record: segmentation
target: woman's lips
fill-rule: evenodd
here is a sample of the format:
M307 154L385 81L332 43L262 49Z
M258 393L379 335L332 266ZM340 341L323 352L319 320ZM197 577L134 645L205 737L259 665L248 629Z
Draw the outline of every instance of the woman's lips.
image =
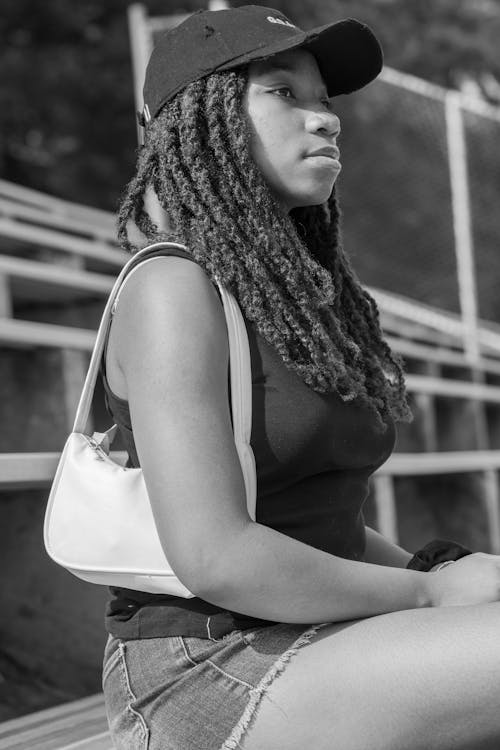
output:
M324 156L338 161L340 156L339 148L333 147L326 147L317 150L306 155L309 157Z

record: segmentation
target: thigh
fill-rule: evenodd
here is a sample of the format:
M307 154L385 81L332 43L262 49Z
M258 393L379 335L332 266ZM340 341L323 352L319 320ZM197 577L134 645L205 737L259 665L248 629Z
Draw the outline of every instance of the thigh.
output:
M500 747L500 603L470 607L454 607L402 611L351 622L331 624L322 628L309 644L297 652L286 668L265 693L242 744L243 750L303 750L312 746L317 750L447 750L486 750Z

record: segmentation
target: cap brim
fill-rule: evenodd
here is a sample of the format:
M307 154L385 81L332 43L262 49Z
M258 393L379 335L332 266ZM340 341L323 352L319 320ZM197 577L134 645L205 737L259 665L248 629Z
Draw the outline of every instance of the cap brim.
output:
M302 48L308 49L315 57L327 88L329 96L351 93L362 88L376 78L383 68L383 54L379 42L369 27L355 19L349 18L304 32L259 49L255 49L228 62L218 68L218 70L231 69L258 60L266 59L289 49Z

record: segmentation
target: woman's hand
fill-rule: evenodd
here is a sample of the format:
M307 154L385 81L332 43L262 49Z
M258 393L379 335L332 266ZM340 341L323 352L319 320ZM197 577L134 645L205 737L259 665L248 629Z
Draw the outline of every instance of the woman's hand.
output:
M434 573L426 573L426 584L431 605L435 607L469 605L500 601L500 556L484 553L475 553L464 557Z

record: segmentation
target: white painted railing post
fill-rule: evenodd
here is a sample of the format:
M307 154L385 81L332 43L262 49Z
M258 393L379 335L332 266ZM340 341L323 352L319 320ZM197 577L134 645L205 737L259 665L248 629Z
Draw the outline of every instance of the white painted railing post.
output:
M488 528L490 547L490 553L500 555L500 522L499 499L498 482L497 471L490 469L483 472L483 482L484 500L488 521Z
M12 299L10 285L10 281L6 274L0 273L0 318L12 318Z
M466 145L460 91L448 90L445 96L445 105L448 151L448 159L451 189L454 233L459 295L463 323L464 349L471 364L478 363L479 357L477 295L475 275L473 236L472 231Z
M393 479L390 474L382 474L373 476L374 490L374 494L377 516L377 523L378 531L391 541L397 544L399 536L398 532L396 504L394 490Z
M143 106L143 90L144 76L149 58L153 47L152 35L148 27L148 21L147 12L145 6L139 3L134 3L128 7L128 17L129 35L131 48L134 94L135 108L137 112L142 112ZM137 121L137 135L139 144L143 144L143 130Z
M129 35L131 44L135 108L137 112L143 112L143 86L147 64L153 48L153 38L145 6L139 3L135 3L128 8ZM159 229L165 229L166 223L165 214L155 193L150 189L145 196L145 208ZM137 134L139 146L144 143L143 129L137 121Z

